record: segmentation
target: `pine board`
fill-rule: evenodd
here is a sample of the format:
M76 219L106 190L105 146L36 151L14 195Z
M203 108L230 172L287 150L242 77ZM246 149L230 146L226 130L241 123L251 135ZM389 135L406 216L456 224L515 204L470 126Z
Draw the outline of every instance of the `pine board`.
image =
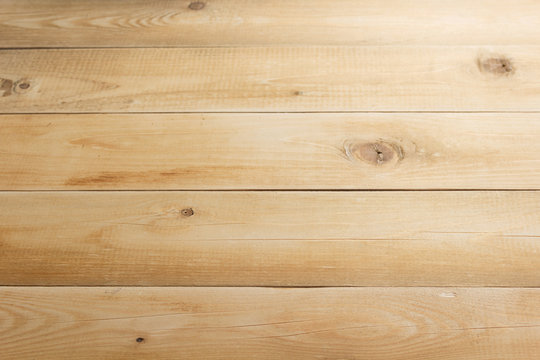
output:
M169 114L61 115L57 114L0 116L0 190L101 190L291 189L540 189L540 120L536 114L403 114Z
M120 285L175 286L181 285L242 286L540 286L540 192L215 192L145 192L5 192L0 194L0 282L5 285Z
M529 0L514 0L510 3L496 2L488 0L413 0L358 1L354 0L287 0L222 0L216 1L154 0L150 2L143 0L3 0L0 16L0 47L148 47L292 45L430 45L540 45L540 3Z
M266 359L447 360L507 359L536 360L540 357L540 289L362 288L277 289L259 288L84 288L1 287L0 292L0 349L3 360L22 359L239 359Z
M8 50L0 51L0 113L177 112L241 112L410 111L540 111L540 46L420 46L302 47L199 48L183 48Z

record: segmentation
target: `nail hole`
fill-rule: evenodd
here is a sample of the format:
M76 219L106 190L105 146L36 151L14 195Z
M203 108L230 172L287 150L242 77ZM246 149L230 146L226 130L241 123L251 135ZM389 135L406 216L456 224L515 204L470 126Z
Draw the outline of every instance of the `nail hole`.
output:
M137 343L140 343L144 341L144 338L140 337L139 336L136 340Z
M189 217L195 214L194 213L194 212L192 208L186 208L182 210L181 209L181 214L184 216Z
M200 10L204 8L206 3L198 1L197 2L193 2L188 5L189 9L194 10Z
M28 89L30 86L30 84L28 83L22 82L24 83L21 83L17 86L20 86L18 87L24 90Z

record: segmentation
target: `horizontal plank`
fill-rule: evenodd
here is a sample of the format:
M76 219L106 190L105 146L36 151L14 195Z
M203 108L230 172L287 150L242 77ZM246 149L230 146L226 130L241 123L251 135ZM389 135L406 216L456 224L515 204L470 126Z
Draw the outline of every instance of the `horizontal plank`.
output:
M301 0L269 0L261 1L239 0L200 1L180 0L153 0L151 4L144 0L40 0L3 0L0 16L0 47L98 47L167 46L294 45L400 45L404 44L457 45L507 45L540 44L540 3L529 0L514 0L509 4L484 0L470 1L422 0L410 1L396 0L374 1L340 0L310 0L308 4Z
M0 190L51 189L139 189L387 189L540 189L540 120L537 114L400 114L168 114L62 115L56 114L0 116Z
M0 349L3 360L40 359L261 359L452 360L537 360L540 356L540 289L356 288L280 289L258 288L68 288L1 287L0 292Z
M0 285L115 285L326 286L540 286L540 192L44 192L7 192L0 195Z
M540 46L504 47L391 47L271 47L237 48L123 49L0 50L0 113L140 112L229 112L381 111L540 111Z

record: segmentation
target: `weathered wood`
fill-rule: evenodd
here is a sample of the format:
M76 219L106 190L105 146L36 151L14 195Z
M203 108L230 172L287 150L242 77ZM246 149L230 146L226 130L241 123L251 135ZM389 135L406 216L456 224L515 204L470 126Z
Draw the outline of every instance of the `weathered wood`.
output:
M61 189L371 189L540 189L540 120L537 114L205 114L57 115L0 115L0 190L44 189Z
M245 48L119 49L21 50L0 51L0 76L1 80L0 113L82 112L244 112L367 111L540 111L540 46L504 47L415 47L391 46L386 47L267 47Z
M540 286L540 192L62 192L0 193L0 285L120 285L333 286Z
M261 288L64 288L1 287L0 292L0 349L3 360L40 359L217 359L268 359L447 360L505 360L509 359L536 360L540 357L540 289L368 288L269 289Z
M145 0L3 0L0 15L0 47L59 47L224 46L261 45L439 45L511 45L540 44L540 3L529 0L515 0L511 2L495 2L491 0L420 0L410 1L396 0L374 1L342 0L287 0L222 0L216 1L154 0L150 3Z

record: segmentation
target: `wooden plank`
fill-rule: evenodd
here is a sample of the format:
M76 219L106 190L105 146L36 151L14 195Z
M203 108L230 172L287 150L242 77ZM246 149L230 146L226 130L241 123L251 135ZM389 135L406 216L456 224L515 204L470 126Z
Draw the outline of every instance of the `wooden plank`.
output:
M151 4L143 0L40 0L3 0L0 16L0 47L72 47L187 46L298 45L400 45L404 44L439 45L509 45L540 44L540 3L529 0L513 0L511 4L482 0L473 1L461 0L422 0L410 1L396 0L374 1L340 0L310 0L309 4L301 0L267 0L263 1L243 0L196 1L182 0L153 0Z
M143 49L0 50L0 73L1 83L0 109L1 113L82 112L229 112L386 111L540 111L540 46L504 47L390 47L295 47Z
M540 286L540 192L60 192L0 193L0 285L122 285L331 286Z
M537 114L403 114L197 114L35 115L0 115L0 188L4 190L41 189L142 189L405 189L540 189L540 122Z
M172 359L295 359L422 360L505 360L509 359L536 360L540 357L540 289L368 288L271 289L267 288L55 288L2 287L0 291L0 349L3 359Z

